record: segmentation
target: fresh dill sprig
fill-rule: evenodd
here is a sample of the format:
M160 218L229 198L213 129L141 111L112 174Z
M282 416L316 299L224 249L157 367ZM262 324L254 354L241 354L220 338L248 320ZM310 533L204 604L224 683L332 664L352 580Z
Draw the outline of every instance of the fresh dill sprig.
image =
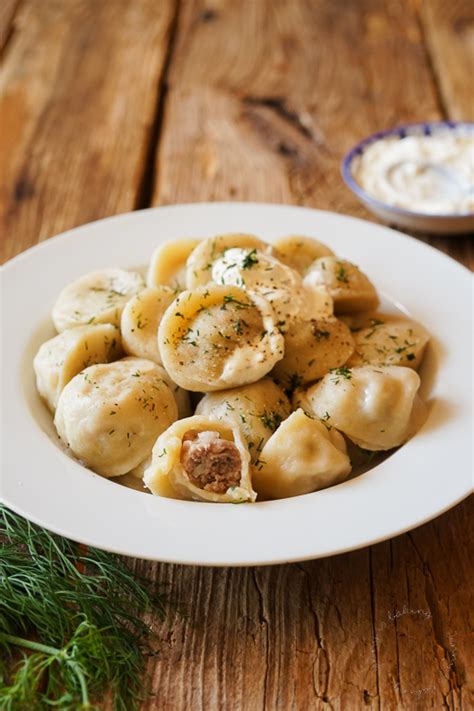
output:
M145 656L153 654L159 639L143 616L152 613L163 619L168 605L166 596L149 581L135 577L118 556L82 546L38 527L0 505L0 708L4 711L34 711L51 708L92 711L105 693L111 691L116 711L135 709L147 693L143 675Z

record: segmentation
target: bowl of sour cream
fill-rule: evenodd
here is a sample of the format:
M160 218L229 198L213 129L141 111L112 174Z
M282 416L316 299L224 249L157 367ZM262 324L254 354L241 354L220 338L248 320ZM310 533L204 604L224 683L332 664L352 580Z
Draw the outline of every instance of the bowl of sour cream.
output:
M374 134L357 144L345 157L342 164L342 175L347 185L367 208L384 221L416 231L441 234L459 234L474 231L474 123L449 121L408 124Z

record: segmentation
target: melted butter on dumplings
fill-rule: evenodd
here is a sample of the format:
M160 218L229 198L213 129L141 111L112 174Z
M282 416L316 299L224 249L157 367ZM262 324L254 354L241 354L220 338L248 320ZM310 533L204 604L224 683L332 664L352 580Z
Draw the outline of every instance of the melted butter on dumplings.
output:
M113 363L88 367L69 382L61 393L55 417L55 425L59 435L75 456L87 466L105 477L119 476L128 472L149 456L157 436L177 419L177 407L162 367L145 359L127 358Z
M237 287L210 285L195 290L181 293L164 314L158 332L159 348L163 363L172 380L182 387L192 391L203 392L213 391L257 381L271 370L274 365L283 355L283 338L276 327L274 313L268 302L257 295L248 293Z

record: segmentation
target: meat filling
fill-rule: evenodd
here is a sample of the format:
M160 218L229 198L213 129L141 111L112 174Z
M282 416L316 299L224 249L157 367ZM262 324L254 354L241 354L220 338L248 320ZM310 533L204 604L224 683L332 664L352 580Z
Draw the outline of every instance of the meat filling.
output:
M225 493L229 487L239 486L241 477L241 460L239 452L234 443L221 438L219 434L211 431L201 432L190 430L184 435L181 453L181 463L191 483L204 490L220 494Z

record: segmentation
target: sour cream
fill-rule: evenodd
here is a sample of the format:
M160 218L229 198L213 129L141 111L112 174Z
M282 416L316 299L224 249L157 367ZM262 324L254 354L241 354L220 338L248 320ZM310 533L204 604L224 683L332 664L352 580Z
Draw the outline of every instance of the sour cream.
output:
M442 130L430 135L409 135L404 138L390 137L376 141L367 147L362 155L353 163L353 177L367 193L385 203L416 212L431 214L460 214L474 211L474 131L462 131Z

